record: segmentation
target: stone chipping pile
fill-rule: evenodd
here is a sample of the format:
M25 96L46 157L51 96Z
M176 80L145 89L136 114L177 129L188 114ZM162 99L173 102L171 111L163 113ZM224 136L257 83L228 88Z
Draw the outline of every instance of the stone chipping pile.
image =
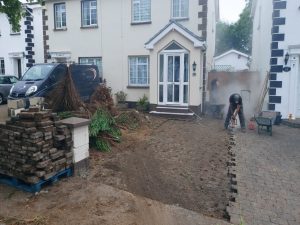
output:
M21 112L17 118L13 118L4 125L0 125L0 176L3 175L19 179L27 183L32 184L38 183L41 180L46 180L60 172L71 167L73 154L72 153L72 140L71 133L67 126L59 124L57 115L49 111L41 111L37 108L33 108Z

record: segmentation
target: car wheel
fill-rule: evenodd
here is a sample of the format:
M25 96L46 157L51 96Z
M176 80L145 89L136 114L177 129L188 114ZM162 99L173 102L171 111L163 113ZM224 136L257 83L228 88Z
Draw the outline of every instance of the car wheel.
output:
M0 105L3 104L4 101L3 96L4 95L0 94Z

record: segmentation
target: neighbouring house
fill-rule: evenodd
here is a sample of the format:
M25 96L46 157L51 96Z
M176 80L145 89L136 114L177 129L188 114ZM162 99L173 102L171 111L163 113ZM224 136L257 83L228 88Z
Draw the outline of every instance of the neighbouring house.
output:
M97 65L103 77L114 92L123 91L127 94L127 102L133 105L144 95L148 97L153 113L158 112L158 108L163 109L168 108L181 110L190 108L197 112L201 111L202 103L205 98L206 90L207 71L211 69L215 46L215 25L219 15L218 0L121 0L117 1L105 0L70 0L66 1L56 0L45 0L44 23L45 57L47 62L72 62Z
M236 50L232 49L218 56L214 56L214 65L212 69L214 71L222 71L233 72L249 70L249 64L250 56L246 54Z
M14 75L20 78L25 71L35 63L40 63L44 62L43 38L42 15L42 7L38 4L25 4L23 5L25 16L20 22L21 28L19 32L13 32L10 25L8 20L6 14L0 13L0 74Z
M279 0L268 1L262 0L254 0L252 9L253 23L253 41L251 70L255 70L260 72L262 77L269 73L269 89L266 109L281 112L283 118L295 117L300 118L300 31L297 27L300 20L300 2L297 0L291 0L287 1Z

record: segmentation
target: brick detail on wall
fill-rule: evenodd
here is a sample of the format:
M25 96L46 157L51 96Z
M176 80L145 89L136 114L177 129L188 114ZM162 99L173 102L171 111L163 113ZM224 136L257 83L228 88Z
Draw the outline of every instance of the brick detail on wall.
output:
M46 14L46 10L44 8L42 11L42 16L43 22L42 20L43 26L43 39L44 55L44 63L47 63L48 56L49 44L48 45L49 36L47 35L48 27L47 25L48 17Z
M201 36L205 41L207 37L207 8L208 0L198 0L199 7L200 6L202 6L202 11L199 10L198 15L198 17L199 21L202 21L201 23L199 22L198 25L198 30Z
M34 54L35 56L34 45L34 35L32 34L34 29L33 24L33 19L34 19L32 15L32 9L28 7L26 7L25 19L24 24L26 26L25 29L24 34L25 32L25 59L26 67L29 68L35 63Z

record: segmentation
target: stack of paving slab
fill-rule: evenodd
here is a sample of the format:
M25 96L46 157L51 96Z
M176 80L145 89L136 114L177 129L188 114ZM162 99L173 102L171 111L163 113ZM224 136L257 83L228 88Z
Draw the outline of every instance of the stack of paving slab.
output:
M72 138L70 130L67 126L59 124L55 125L55 121L57 121L57 115L52 113L51 111L41 111L37 108L31 108L31 109L21 111L17 118L13 118L4 125L0 125L0 174L19 179L30 184L35 184L42 180L46 180L58 173L71 167L73 155L72 150Z

